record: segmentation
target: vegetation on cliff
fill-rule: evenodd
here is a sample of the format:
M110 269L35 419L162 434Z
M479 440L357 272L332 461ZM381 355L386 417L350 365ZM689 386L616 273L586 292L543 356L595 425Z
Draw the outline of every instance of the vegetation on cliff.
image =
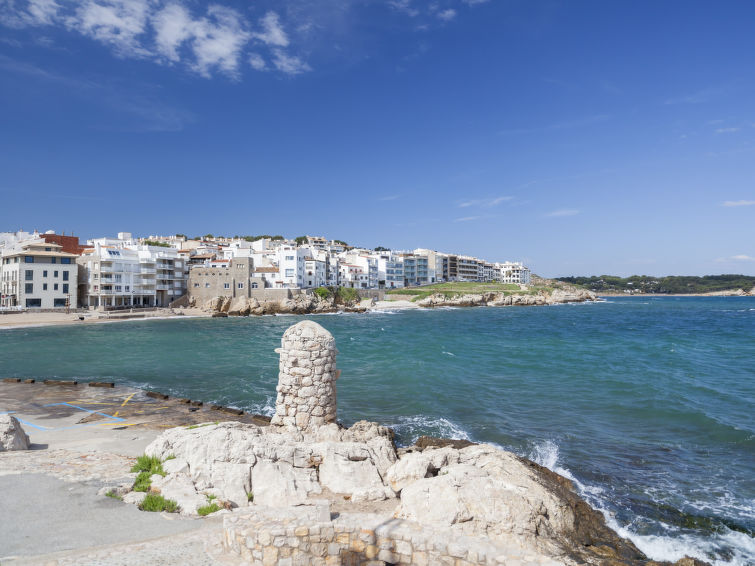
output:
M656 277L644 275L635 275L625 278L610 275L590 276L574 276L557 278L562 282L582 286L594 292L622 292L656 294L697 294L743 290L747 292L755 287L755 276L727 274L725 275L691 276L674 276Z

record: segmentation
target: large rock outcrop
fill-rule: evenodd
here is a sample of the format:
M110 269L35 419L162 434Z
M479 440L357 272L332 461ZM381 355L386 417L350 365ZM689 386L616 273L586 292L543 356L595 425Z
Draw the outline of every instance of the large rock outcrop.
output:
M549 292L542 291L535 294L508 294L501 292L494 292L448 296L442 293L435 293L416 302L418 306L430 308L445 306L459 307L478 306L536 306L575 302L580 302L596 300L597 296L591 291L573 288L565 289L557 288Z
M29 438L16 418L9 414L0 414L0 452L15 450L27 450L30 446Z

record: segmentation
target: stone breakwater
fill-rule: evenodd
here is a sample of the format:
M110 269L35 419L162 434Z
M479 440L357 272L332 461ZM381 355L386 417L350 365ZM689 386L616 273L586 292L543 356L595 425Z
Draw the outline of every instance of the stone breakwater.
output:
M147 447L146 454L162 459L165 476L153 475L151 490L177 502L183 514L194 515L211 500L234 512L224 511L224 551L254 564L505 564L649 564L647 558L631 543L607 528L602 517L577 496L570 481L515 455L489 445L428 445L396 450L391 429L363 420L346 429L327 419L336 418L335 344L330 333L312 321L303 321L286 331L279 350L281 361L275 423L266 427L237 423L218 423L168 430ZM144 495L131 492L123 500L137 503ZM686 559L679 564L696 564Z
M355 301L343 303L339 302L333 297L322 298L316 295L302 293L286 299L261 301L255 298L237 297L217 297L206 302L201 308L206 311L216 316L242 316L280 314L306 314L325 313L342 311L347 312L364 312L365 308L361 307L359 301Z

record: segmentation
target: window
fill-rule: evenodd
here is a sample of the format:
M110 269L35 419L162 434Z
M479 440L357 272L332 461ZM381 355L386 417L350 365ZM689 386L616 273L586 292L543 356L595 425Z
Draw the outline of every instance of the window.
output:
M93 276L93 279L98 279L99 277L99 276L96 272Z
M69 292L69 285L67 284L63 284L63 288L62 290L64 294L68 294Z
M237 267L239 269L244 269L245 265L243 264L238 264Z
M99 286L97 285L96 284L93 288L93 289L95 292L99 290Z
M69 271L63 271L63 281L68 281L69 279ZM118 276L117 275L116 280L120 280L120 276Z
M243 289L244 287L244 283L238 283L237 286L238 289Z
M47 277L48 276L48 272L47 270L43 270L43 277Z
M48 285L49 284L45 283L43 285L43 291L47 291L48 289Z
M251 288L255 288L254 289L258 288L258 283L254 282L252 283L251 284Z
M57 291L59 286L57 283L55 283L53 289L55 291Z
M59 275L59 271L55 270L57 271L54 271L54 275L53 275L56 279Z
M194 288L198 288L200 285L200 284L196 282L193 284Z
M25 293L28 294L33 294L33 284L29 283L28 283L26 284L25 285Z
M26 264L27 263L34 263L34 257L32 256L25 256L24 260Z
M66 299L64 298L55 298L54 301L54 307L65 307L66 305Z
M292 261L296 258L293 256L287 256L284 258L288 261Z
M285 270L285 277L293 277L294 275L294 269L290 268Z
M228 289L230 288L230 284L228 283L224 283L224 289Z
M122 288L120 285L116 285L115 287L115 291L121 292ZM57 288L57 285L56 286Z
M26 306L27 308L32 307L41 307L41 299L26 299Z
M61 258L61 263L64 264L71 264L71 258Z
M53 257L51 259L51 263L55 264L56 262L57 264L57 258Z
M130 286L126 285L124 290L128 292L130 290ZM67 286L68 285L64 286L67 287Z
M209 288L210 287L210 283L208 282L205 283L205 288Z
M25 270L25 279L26 281L30 281L33 280L33 270Z

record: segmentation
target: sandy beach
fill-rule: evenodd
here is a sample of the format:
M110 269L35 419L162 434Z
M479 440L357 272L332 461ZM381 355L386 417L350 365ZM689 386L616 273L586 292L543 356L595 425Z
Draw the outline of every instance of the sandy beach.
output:
M103 313L97 311L75 312L68 313L62 312L7 312L0 314L0 330L7 329L49 326L109 323L131 320L143 320L185 317L209 317L208 313L200 309L192 308L173 309L165 308L140 312L136 310L132 311L119 311Z

